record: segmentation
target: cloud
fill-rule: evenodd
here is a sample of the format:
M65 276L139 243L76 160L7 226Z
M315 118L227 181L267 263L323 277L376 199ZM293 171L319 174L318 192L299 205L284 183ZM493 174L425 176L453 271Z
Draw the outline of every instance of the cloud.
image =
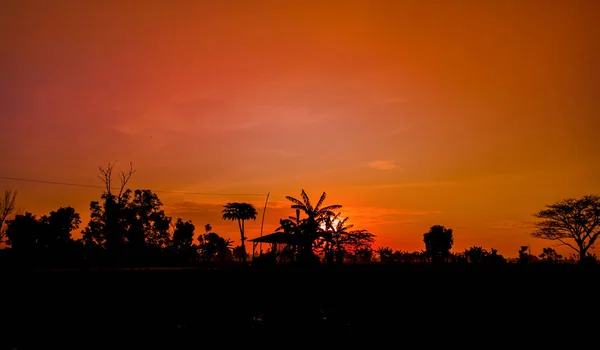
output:
M381 170L390 170L398 167L394 161L386 160L376 160L368 163L368 166L374 169Z

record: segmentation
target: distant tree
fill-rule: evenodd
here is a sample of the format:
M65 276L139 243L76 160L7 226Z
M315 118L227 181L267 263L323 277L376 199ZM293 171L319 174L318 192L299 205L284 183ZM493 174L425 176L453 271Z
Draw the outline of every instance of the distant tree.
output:
M486 260L490 263L495 264L502 263L506 263L506 259L500 254L498 254L498 250L492 247L489 253L486 258Z
M17 191L5 190L3 197L0 197L0 243L2 243L4 239L5 235L5 229L4 224L7 218L13 213L15 206L16 201Z
M231 240L223 238L214 232L208 232L198 238L200 244L200 248L202 255L206 261L220 260L223 261L227 259L231 254L230 248L232 244Z
M228 220L237 221L240 232L241 240L241 246L245 253L242 256L242 261L246 262L247 257L245 245L245 221L250 220L255 220L257 215L257 211L251 204L234 202L235 203L227 203L222 211L222 220Z
M247 254L245 248L242 246L237 246L233 248L233 256L235 260L240 261L246 261L247 257Z
M428 232L423 235L427 254L429 255L433 262L444 262L449 257L451 249L453 245L453 230L440 225L435 225L430 228L429 232Z
M376 252L379 256L379 259L381 263L388 263L393 261L394 256L394 252L392 248L388 247L381 247L377 249L376 248Z
M354 230L341 235L341 241L342 251L349 253L351 258L354 263L358 261L364 261L362 262L370 261L372 257L372 245L374 242L376 236L367 230Z
M545 262L554 264L555 263L560 263L564 262L563 256L562 255L557 253L553 248L547 247L549 248L543 248L543 252L539 256L540 259Z
M292 204L291 208L299 210L305 214L306 218L303 219L299 232L301 242L299 254L301 254L303 260L308 261L318 261L313 251L313 244L317 238L319 238L321 234L319 231L320 224L328 217L337 215L333 211L342 207L341 205L337 205L322 206L327 194L323 192L317 204L313 206L306 192L302 188L301 195L302 200L289 196L285 196Z
M519 252L518 251L519 257L519 263L523 264L527 264L535 261L536 260L536 256L531 254L531 251L529 246L521 246Z
M478 264L483 263L488 254L488 252L482 247L478 246L474 246L464 251L464 254L468 262Z
M532 236L538 238L558 241L576 251L579 256L579 261L584 262L589 249L593 246L600 234L600 196L592 195L587 195L578 199L572 198L568 198L547 206L547 208L533 215L543 221L536 223L536 230L532 232Z
M181 251L185 250L190 249L193 243L193 238L195 227L191 220L189 221L184 221L179 217L176 222L172 240L171 244L177 251Z

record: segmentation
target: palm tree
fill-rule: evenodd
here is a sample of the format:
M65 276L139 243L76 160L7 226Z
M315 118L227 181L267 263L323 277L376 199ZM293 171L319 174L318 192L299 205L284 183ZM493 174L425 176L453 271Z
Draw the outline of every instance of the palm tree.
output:
M232 203L227 203L222 211L222 220L228 220L237 221L239 227L241 238L241 246L244 254L242 258L243 262L246 262L245 235L245 221L251 219L256 221L257 212L253 205L246 203L242 203L234 202Z
M306 258L313 258L314 256L312 249L313 242L319 237L319 225L328 217L336 215L332 210L340 209L342 205L336 205L322 206L327 194L323 192L319 200L315 206L313 206L306 192L302 189L301 196L302 196L302 200L289 196L285 197L294 204L291 207L304 213L307 217L303 221L299 232L302 236L302 252Z
M326 230L328 231L326 238L326 247L325 251L326 255L326 259L328 263L333 263L334 253L338 258L338 262L343 259L343 247L344 243L347 239L349 229L353 228L354 224L347 224L349 217L341 218L341 213L338 213L333 216L326 217L324 221Z

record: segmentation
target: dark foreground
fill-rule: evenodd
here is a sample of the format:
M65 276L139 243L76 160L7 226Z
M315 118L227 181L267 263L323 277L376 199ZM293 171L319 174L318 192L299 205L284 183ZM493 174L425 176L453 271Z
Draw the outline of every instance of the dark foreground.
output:
M595 336L587 329L597 329L600 305L599 267L562 266L452 267L403 266L399 267L374 265L331 268L242 268L183 270L137 270L4 272L1 282L2 306L0 348L35 349L65 348L190 349L242 346L252 348L274 343L283 348L297 348L303 343L318 348L328 345L357 347L358 341L383 342L398 347L433 346L490 348L552 345L574 347L577 342L595 342Z

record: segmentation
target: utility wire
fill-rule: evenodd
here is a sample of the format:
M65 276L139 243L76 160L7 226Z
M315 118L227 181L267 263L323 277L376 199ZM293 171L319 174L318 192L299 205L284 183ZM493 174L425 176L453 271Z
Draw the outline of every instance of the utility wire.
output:
M49 181L43 180L31 179L0 176L0 179L3 179L17 181L38 183L47 184L67 186L81 187L101 189L105 189L105 186L82 184L63 182ZM153 190L153 192L158 193L180 194L191 195L221 196L265 196L265 193L218 193L196 192L175 191L165 190Z

